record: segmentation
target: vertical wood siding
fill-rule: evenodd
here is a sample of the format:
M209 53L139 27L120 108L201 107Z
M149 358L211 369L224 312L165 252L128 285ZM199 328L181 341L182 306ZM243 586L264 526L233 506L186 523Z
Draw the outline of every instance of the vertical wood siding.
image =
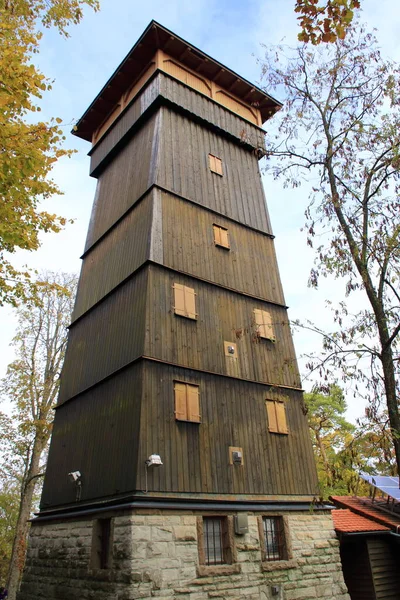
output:
M341 543L340 551L344 577L351 599L352 600L376 600L367 545L367 541L365 538L346 543Z
M116 227L112 229L106 237L90 251L83 261L73 316L73 320L78 318L145 262L149 256L149 252L152 217L152 193L150 192Z
M160 144L160 162L156 182L160 185L182 196L262 231L272 234L257 158L255 154L194 122L185 116L175 113L170 109L164 107L160 109L162 116L162 122ZM222 159L224 176L218 176L210 171L207 158L210 153Z
M285 436L268 432L265 400L270 392L269 388L250 383L235 381L146 361L143 384L139 460L139 466L153 452L160 453L164 465L158 469L149 470L149 491L162 492L232 494L284 494L303 495L316 493L317 487L312 450L305 417L302 411L301 392L287 392L286 399L288 425L291 433ZM201 423L188 423L174 420L174 379L199 385ZM229 464L229 446L243 447L244 466L238 467ZM144 489L144 474L139 468L137 488Z
M147 272L144 268L123 286L88 313L70 329L65 361L62 373L59 399L60 403L77 394L143 354L146 302Z
M368 539L368 550L371 567L373 582L376 596L376 600L394 600L399 598L400 592L400 567L399 546L390 541L386 538L375 538Z
M132 206L154 181L154 167L157 156L157 139L158 119L157 115L153 115L113 160L99 178L99 186L98 197L93 209L86 243L85 252L96 241Z
M161 360L198 369L236 376L257 381L283 385L300 387L300 380L288 321L286 309L236 294L209 284L151 266L148 290L149 296L147 303L145 355ZM174 314L174 303L173 286L175 282L195 289L197 320L188 319ZM276 343L258 338L253 313L254 308L267 310L271 313L276 339ZM224 353L224 341L237 343L238 359L226 357ZM235 370L230 368L234 362Z
M128 106L119 119L93 149L91 153L91 174L95 174L100 168L104 168L102 164L107 158L111 151L120 143L129 131L152 105L156 100L175 104L180 110L184 110L214 126L226 132L240 142L261 151L265 150L265 135L262 129L253 126L222 106L173 78L160 72L150 80L132 103Z
M261 297L273 302L284 304L284 298L278 270L273 240L269 237L230 221L185 201L166 193L162 193L162 210L164 257L164 265L237 290ZM230 242L230 251L217 247L214 242L213 222L227 228Z
M115 496L136 487L137 460L140 420L142 365L135 365L120 374L81 396L76 400L62 406L56 412L56 425L53 432L41 503L42 508L75 502L76 487L68 480L68 472L79 470L82 475L82 501L108 496Z

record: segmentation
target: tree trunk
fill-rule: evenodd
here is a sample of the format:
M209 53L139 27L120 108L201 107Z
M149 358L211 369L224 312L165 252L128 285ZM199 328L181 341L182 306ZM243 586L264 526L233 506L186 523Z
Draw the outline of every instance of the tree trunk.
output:
M327 484L330 485L332 484L332 474L328 459L326 453L325 447L320 437L319 432L320 431L315 431L315 435L318 447L320 452L327 478Z
M27 539L29 528L29 520L32 507L33 495L35 486L39 472L40 459L43 452L44 446L41 440L35 439L26 479L22 482L21 489L21 497L18 517L9 568L7 584L8 594L8 600L16 600L16 595L18 591L25 560Z

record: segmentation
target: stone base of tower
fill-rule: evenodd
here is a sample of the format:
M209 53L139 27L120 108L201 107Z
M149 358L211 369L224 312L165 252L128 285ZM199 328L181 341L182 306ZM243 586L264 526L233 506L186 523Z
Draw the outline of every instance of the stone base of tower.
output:
M235 533L233 514L225 516L227 527L226 543L230 546L229 555L231 564L212 566L206 565L202 528L205 512L136 510L91 518L78 518L61 521L37 521L32 524L26 564L18 600L87 600L126 600L160 598L186 600L226 599L235 600L299 600L316 599L349 600L341 568L339 544L334 532L330 511L319 511L315 513L295 511L280 513L284 519L286 543L286 560L266 561L262 517L270 513L248 513L248 532L242 536ZM99 546L100 521L111 524L106 533L109 538L109 561Z

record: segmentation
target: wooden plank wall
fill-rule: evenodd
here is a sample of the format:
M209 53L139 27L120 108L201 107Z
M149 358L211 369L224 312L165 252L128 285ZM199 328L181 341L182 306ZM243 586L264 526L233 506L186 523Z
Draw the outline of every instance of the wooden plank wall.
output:
M117 496L127 490L135 490L140 419L142 372L142 364L137 364L124 371L120 376L111 379L84 394L74 401L66 403L56 411L56 426L53 432L41 503L42 508L75 502L76 487L68 481L68 472L79 470L82 475L82 501L108 496Z
M231 288L284 305L284 297L272 238L247 228L230 220L207 211L167 193L162 194L163 248L164 264L172 268L219 284ZM213 222L227 228L230 242L230 251L214 245Z
M236 138L241 144L247 144L258 150L265 151L264 131L245 120L240 118L224 107L164 73L159 72L147 82L145 86L112 126L107 133L95 146L91 152L91 174L98 176L106 163L108 155L116 147L143 116L146 111L151 108L155 101L173 103L181 110L187 111L199 119L203 119L208 123L224 131L231 136Z
M147 278L147 270L143 269L124 285L89 312L70 329L68 344L64 366L62 373L59 401L61 403L84 390L143 354L145 323L144 319L145 313Z
M73 322L137 269L148 259L152 218L152 196L151 191L123 220L118 223L101 242L94 247L85 258L83 262L73 316Z
M352 600L376 600L369 558L366 538L362 539L346 542L342 542L340 549L344 577L351 599Z
M290 434L285 436L268 432L265 400L270 394L270 388L252 383L237 381L155 363L146 362L144 371L139 458L139 466L153 452L160 453L164 465L158 469L149 470L149 490L159 492L195 493L296 495L317 493L317 486L313 455L305 416L302 411L301 393L292 391L286 393L287 418ZM173 385L174 380L197 384L200 388L200 406L202 420L200 424L175 421ZM229 465L229 446L243 447L244 467ZM137 489L144 489L144 471L139 468Z
M232 218L267 233L272 233L256 154L206 128L202 125L163 106L160 110L162 124L161 129L159 159L156 181L159 185L175 193ZM210 171L208 157L210 153L222 159L224 175L222 177Z
M300 380L287 315L286 309L257 300L181 275L161 269L155 265L150 267L149 296L147 303L145 355L176 364L208 371L233 375L252 380L290 386L300 387ZM179 283L195 289L196 301L197 321L174 315L173 283ZM276 337L276 343L258 339L253 314L253 308L270 311ZM237 343L238 359L228 358L224 356L224 341Z
M397 600L400 595L400 565L399 546L386 537L382 538L375 537L368 539L368 551L376 597L376 600Z
M85 250L86 251L132 206L154 181L154 172L158 151L158 126L159 120L156 113L149 119L109 165L99 178L97 198L93 208Z

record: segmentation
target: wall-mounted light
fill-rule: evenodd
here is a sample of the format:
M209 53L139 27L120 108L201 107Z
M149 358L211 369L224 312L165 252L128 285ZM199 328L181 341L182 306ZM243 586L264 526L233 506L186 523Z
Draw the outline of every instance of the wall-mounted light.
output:
M158 467L163 465L160 455L156 454L151 454L145 461L145 490L143 490L143 493L147 494L148 492L148 468L151 467Z
M147 467L154 466L160 466L163 464L161 459L160 455L156 454L151 454L147 460L146 459L145 463Z
M76 501L78 501L81 499L82 487L82 476L80 471L75 471L68 473L68 477L71 483L75 484L76 488Z

